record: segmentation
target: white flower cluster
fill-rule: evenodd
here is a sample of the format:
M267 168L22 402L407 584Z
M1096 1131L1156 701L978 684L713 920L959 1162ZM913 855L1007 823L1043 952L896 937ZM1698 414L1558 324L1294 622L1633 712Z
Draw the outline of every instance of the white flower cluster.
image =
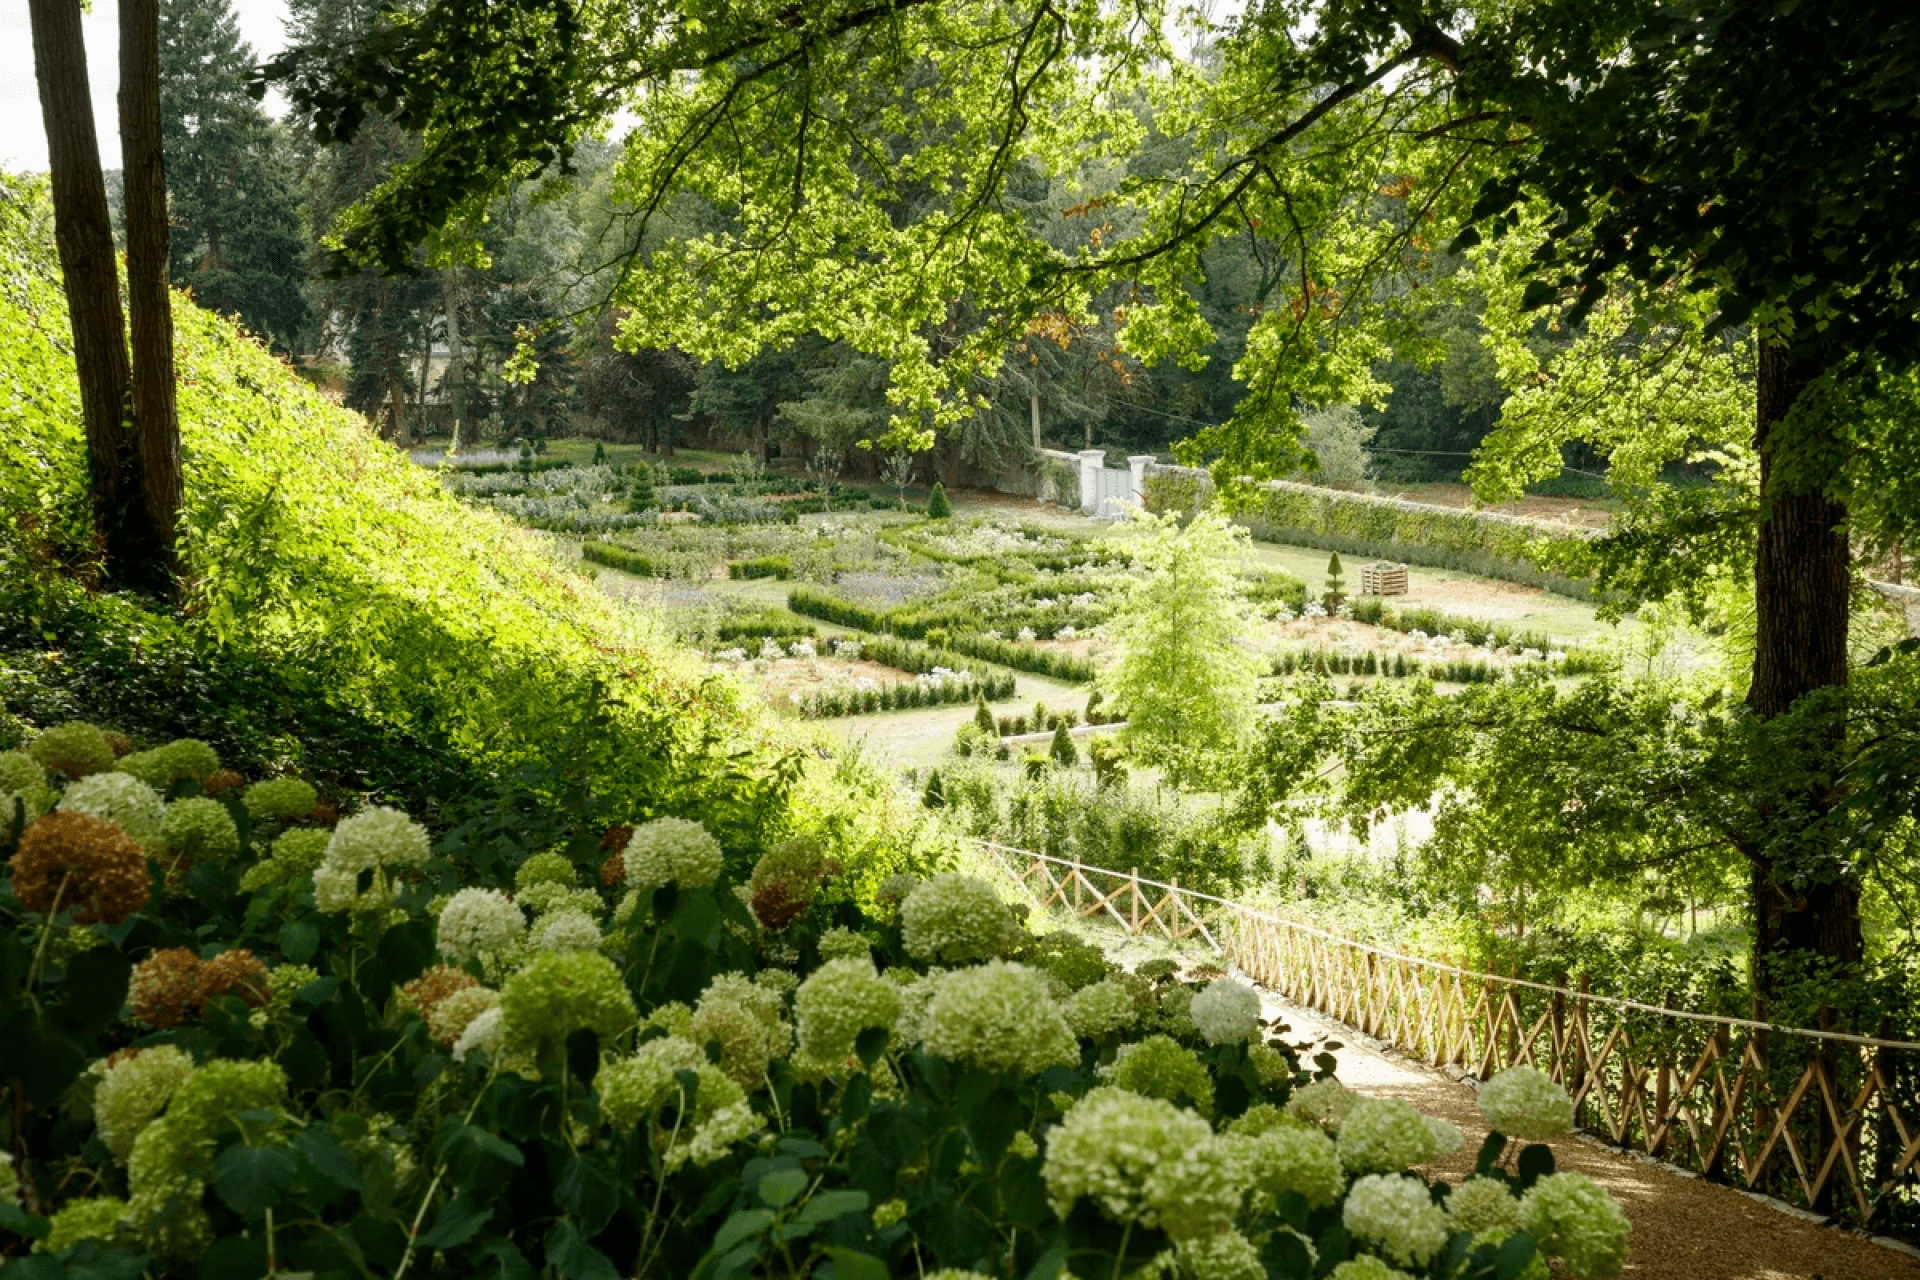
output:
M1631 1223L1608 1192L1583 1174L1554 1173L1540 1179L1522 1198L1520 1208L1522 1224L1544 1254L1562 1259L1574 1277L1608 1280L1621 1274L1627 1252Z
M748 655L743 648L731 647L726 649L716 650L712 656L714 661L730 663L741 663L747 661Z
M441 954L456 964L509 952L521 942L526 930L526 921L520 907L500 891L470 887L457 891L441 910L436 927L437 944Z
M1130 1027L1138 1020L1139 1012L1132 993L1126 986L1109 978L1080 989L1068 998L1063 1007L1063 1014L1070 1029L1077 1037L1093 1039Z
M1302 606L1301 617L1307 619L1321 619L1327 617L1327 611L1323 604L1317 601L1309 600Z
M1247 985L1224 977L1212 981L1193 998L1188 1015L1209 1044L1218 1045L1243 1043L1253 1036L1259 1025L1261 1005L1259 994Z
M157 849L160 840L166 804L154 787L124 773L100 772L78 779L69 785L58 803L59 809L82 813L114 823L136 843L146 848Z
M835 657L849 660L858 659L861 655L863 646L859 640L835 640L832 644L832 652Z
M699 888L711 885L719 874L722 864L722 852L718 842L699 822L669 817L654 820L635 829L625 849L626 882L635 889L646 890L670 884L685 888Z
M1396 1174L1377 1174L1360 1178L1349 1190L1343 1209L1343 1222L1350 1234L1400 1265L1422 1266L1443 1248L1453 1232L1447 1214L1432 1201L1428 1188L1420 1179Z
M927 1052L950 1061L968 1063L984 1070L1035 1075L1054 1065L1073 1065L1079 1061L1079 1045L1051 994L1044 974L1022 965L998 960L984 965L945 973L931 979L932 990L921 1020L921 1043Z
M1522 1229L1521 1206L1504 1183L1492 1178L1476 1176L1469 1178L1453 1189L1446 1203L1446 1210L1456 1231L1473 1232L1477 1242L1497 1242Z
M1180 1242L1177 1253L1181 1274L1193 1280L1266 1280L1268 1273L1258 1247L1239 1231L1227 1230L1206 1236L1186 1239Z
M1017 633L1016 638L1020 643L1033 643L1036 639L1036 634L1032 627L1021 627Z
M538 950L556 952L589 951L598 949L604 940L592 915L576 910L562 910L546 916L539 922L533 941Z
M802 640L797 640L790 645L788 650L790 657L811 659L818 657L816 648L810 641Z
M823 1066L843 1067L854 1051L860 1032L875 1027L891 1029L900 1017L902 1002L899 988L879 975L868 958L845 958L826 961L798 987L793 1001L801 1056Z
M340 822L330 838L322 864L313 872L316 906L327 912L379 910L391 904L392 892L389 871L424 866L430 853L430 840L424 828L397 809L375 805ZM369 871L373 873L367 889L359 889L359 875Z
M1332 1077L1314 1081L1294 1091L1287 1103L1287 1111L1297 1118L1336 1133L1359 1097Z
M618 1130L654 1120L665 1107L682 1103L685 1096L677 1075L689 1071L698 1079L693 1108L681 1115L672 1132L651 1135L668 1170L676 1170L688 1162L704 1165L720 1157L759 1128L759 1120L750 1107L741 1088L708 1061L702 1049L688 1040L670 1036L643 1043L630 1058L608 1064L595 1079L603 1119Z
M769 661L780 659L786 656L786 652L780 644L770 638L764 640L758 654L760 660Z
M923 961L951 964L964 964L987 960L1004 954L1019 937L1018 923L993 886L977 878L958 873L945 873L920 883L909 893L899 909L904 944L909 954Z
M1068 1110L1061 1124L1048 1133L1042 1176L1055 1210L1064 1219L1078 1200L1088 1198L1113 1221L1161 1228L1178 1241L1223 1231L1241 1204L1244 1174L1229 1149L1216 1140L1205 1118L1162 1100L1144 1098L1119 1088L1094 1088Z
M1458 1151L1463 1141L1460 1131L1446 1121L1424 1116L1409 1104L1396 1099L1360 1098L1353 1103L1338 1128L1338 1146L1343 1165L1353 1173L1396 1173L1414 1165L1424 1164Z
M1079 633L1077 628L1071 624L1067 624L1060 627L1056 632L1056 638L1063 640L1071 640L1077 637Z
M1545 1073L1531 1066L1516 1066L1498 1074L1480 1088L1478 1098L1479 1107L1490 1128L1510 1137L1532 1142L1541 1142L1564 1136L1573 1128L1574 1112L1572 1101L1566 1090Z
M916 682L938 688L948 683L968 684L976 678L971 671L957 671L937 665L927 672L916 676Z

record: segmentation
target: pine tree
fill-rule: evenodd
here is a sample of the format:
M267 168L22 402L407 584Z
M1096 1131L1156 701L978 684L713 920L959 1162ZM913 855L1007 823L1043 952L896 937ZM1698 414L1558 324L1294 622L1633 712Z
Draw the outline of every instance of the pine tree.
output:
M935 519L951 518L952 507L942 484L936 480L930 495L928 509L928 517Z
M947 803L941 772L936 768L931 771L922 796L923 807L930 809L945 808Z
M998 725L983 695L977 699L974 716L975 722L984 734L995 737L1000 736Z
M1345 598L1342 566L1338 552L1331 553L1326 572L1326 590L1324 600L1329 609L1337 608Z
M639 513L653 508L656 502L651 464L642 459L635 467L627 502L627 510L632 513Z
M1078 752L1065 722L1060 720L1056 725L1049 749L1049 754L1054 763L1064 768L1073 768L1079 763Z
M598 466L605 465L607 461L607 455L604 442L596 441L591 465Z

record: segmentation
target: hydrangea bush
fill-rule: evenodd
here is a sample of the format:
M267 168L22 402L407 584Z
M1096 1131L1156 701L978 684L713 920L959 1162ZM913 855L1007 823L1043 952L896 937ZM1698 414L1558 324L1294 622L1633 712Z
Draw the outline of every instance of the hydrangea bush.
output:
M1183 982L1171 963L1124 972L1071 936L1032 938L990 885L953 873L889 882L874 915L832 883L859 870L807 862L824 887L793 912L768 909L769 870L797 858L791 838L733 848L696 820L664 817L529 852L506 827L484 856L454 856L407 813L367 804L343 817L296 778L208 789L213 763L192 749L122 752L144 776L115 771L90 725L3 764L11 793L44 786L51 803L10 848L0 904L9 958L34 1011L9 1027L33 1052L8 1055L5 1082L24 1102L4 1145L25 1158L0 1164L0 1255L28 1276L485 1275L592 1277L1174 1276L1198 1279L1543 1275L1549 1255L1571 1276L1615 1276L1625 1259L1626 1221L1603 1190L1498 1135L1459 1188L1422 1171L1460 1144L1459 1133L1398 1103L1359 1098L1305 1069L1242 984ZM1551 1080L1518 1072L1489 1082L1481 1097L1490 1120L1522 1140L1561 1133L1571 1114Z

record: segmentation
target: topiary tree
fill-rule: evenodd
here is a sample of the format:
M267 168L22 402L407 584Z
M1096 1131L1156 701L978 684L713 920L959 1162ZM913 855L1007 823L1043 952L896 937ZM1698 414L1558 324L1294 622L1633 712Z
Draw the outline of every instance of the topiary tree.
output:
M935 519L951 518L952 507L942 484L936 480L930 495L928 507L928 517Z
M630 513L638 513L654 508L656 501L652 468L649 463L642 461L635 466L633 481L629 489L627 508Z
M592 465L598 466L606 464L607 458L604 442L596 440L592 461Z
M922 795L922 805L928 809L946 808L947 802L943 780L939 769L935 768L931 771Z
M974 721L983 733L998 738L1000 734L998 725L982 693L977 699L974 714Z
M1088 743L1088 757L1097 785L1103 787L1124 785L1127 776L1121 748L1113 738L1105 736L1095 736Z
M1331 553L1326 572L1326 586L1324 602L1329 609L1337 609L1345 597L1344 590L1343 569L1338 552Z
M1049 748L1049 755L1054 763L1064 768L1074 768L1079 762L1079 755L1065 721L1058 721Z

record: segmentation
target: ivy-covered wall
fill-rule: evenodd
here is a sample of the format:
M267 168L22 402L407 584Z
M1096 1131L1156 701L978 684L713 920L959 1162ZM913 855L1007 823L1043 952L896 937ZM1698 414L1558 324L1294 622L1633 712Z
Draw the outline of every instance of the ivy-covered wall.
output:
M1590 585L1545 567L1543 553L1552 546L1586 542L1596 535L1593 530L1491 512L1428 504L1284 481L1263 483L1260 504L1237 517L1259 539L1476 573L1579 596L1590 595ZM1151 463L1144 478L1148 510L1193 515L1210 497L1214 486L1204 470Z

